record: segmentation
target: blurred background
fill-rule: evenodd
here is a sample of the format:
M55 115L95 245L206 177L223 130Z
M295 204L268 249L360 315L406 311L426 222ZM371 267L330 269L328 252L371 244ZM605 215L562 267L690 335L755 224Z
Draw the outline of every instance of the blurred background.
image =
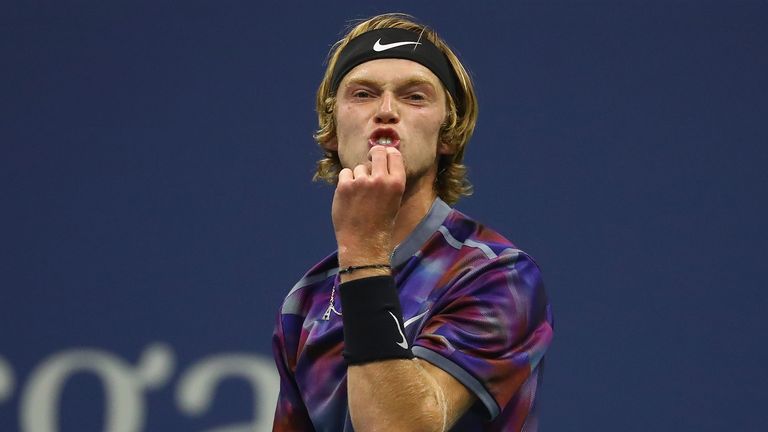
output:
M475 193L456 207L499 231L535 257L542 268L555 315L556 337L548 355L541 403L543 431L763 431L768 425L765 333L767 233L768 1L633 1L377 2L30 0L0 4L0 431L75 431L270 431L277 385L269 345L280 300L308 268L335 248L330 216L332 188L310 182L319 152L311 137L315 126L314 93L323 73L325 55L350 21L389 11L408 12L436 29L460 55L476 82L482 112L466 156Z

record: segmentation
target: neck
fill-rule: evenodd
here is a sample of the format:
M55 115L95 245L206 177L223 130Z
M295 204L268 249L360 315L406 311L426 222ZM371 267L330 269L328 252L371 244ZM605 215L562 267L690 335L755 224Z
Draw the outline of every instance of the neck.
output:
M429 179L430 175L418 180L419 183L407 188L402 199L399 211L395 221L395 225L393 233L393 244L398 245L404 241L428 212L437 196L433 186L434 178Z

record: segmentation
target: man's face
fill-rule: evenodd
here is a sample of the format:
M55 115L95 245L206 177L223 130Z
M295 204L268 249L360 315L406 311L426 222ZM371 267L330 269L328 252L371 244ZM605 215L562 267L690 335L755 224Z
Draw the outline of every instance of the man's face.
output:
M451 153L449 146L439 142L439 131L446 117L446 96L441 82L430 70L418 63L402 59L378 59L359 64L345 76L339 86L335 111L337 138L327 146L333 150L337 150L343 167L352 168L369 160L367 155L370 148L375 145L394 146L402 153L406 169L407 186L413 186L417 179L433 179L436 174L438 155Z

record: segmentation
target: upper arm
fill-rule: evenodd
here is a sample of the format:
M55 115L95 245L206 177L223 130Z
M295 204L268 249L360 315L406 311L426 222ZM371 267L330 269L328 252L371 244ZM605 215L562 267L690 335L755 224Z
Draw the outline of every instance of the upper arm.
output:
M417 357L431 363L431 375L448 375L452 380L444 379L447 396L457 399L450 402L454 414L463 407L458 417L475 401L480 401L492 420L522 391L529 397L535 396L528 388L533 384L529 381L551 341L552 330L548 304L538 268L529 256L522 254L500 256L486 265L476 267L454 283L433 305L432 312L423 325L414 341L413 351ZM461 395L467 391L475 398L468 401ZM513 403L526 404L522 400Z

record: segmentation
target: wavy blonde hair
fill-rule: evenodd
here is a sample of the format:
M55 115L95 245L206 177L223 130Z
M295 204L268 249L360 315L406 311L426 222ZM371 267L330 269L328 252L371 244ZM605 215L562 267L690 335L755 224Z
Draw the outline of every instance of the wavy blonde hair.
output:
M392 13L375 16L354 25L343 38L333 45L328 55L326 71L317 92L316 105L319 127L314 136L324 153L323 158L318 161L314 180L322 180L336 185L342 166L337 152L326 149L324 146L336 138L336 127L334 113L336 97L331 88L332 74L340 53L352 39L367 31L386 28L399 28L421 33L445 54L458 78L460 90L462 113L458 112L456 103L446 89L447 110L448 115L440 130L440 139L454 150L453 154L441 156L438 165L438 172L435 184L437 195L448 204L454 204L463 196L472 194L472 187L467 178L467 168L462 162L466 146L475 128L478 112L478 105L473 85L470 77L458 58L434 30L416 22L412 16L398 13Z

